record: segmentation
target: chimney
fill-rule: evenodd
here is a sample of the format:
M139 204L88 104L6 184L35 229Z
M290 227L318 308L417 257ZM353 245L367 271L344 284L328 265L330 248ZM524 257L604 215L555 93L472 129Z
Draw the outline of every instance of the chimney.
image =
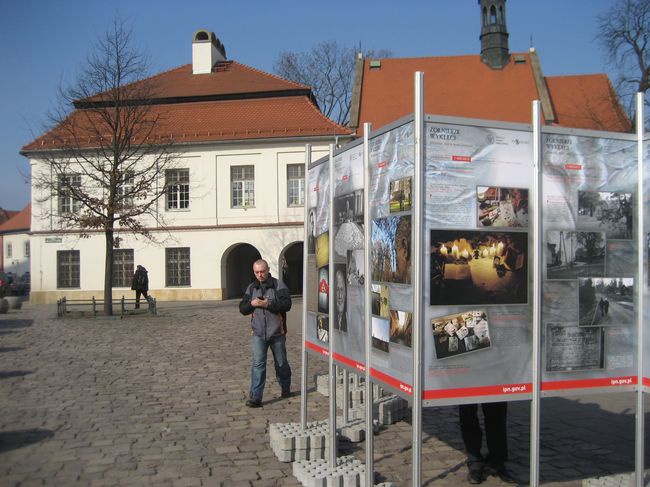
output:
M481 32L480 36L481 46L481 55L482 61L493 69L503 69L509 61L510 57L508 42L509 35L507 31L506 20L506 0L479 0L481 15Z
M213 33L203 29L199 29L193 34L192 49L192 70L193 74L204 74L211 73L213 68L216 63L227 60L226 55L225 48L218 38Z

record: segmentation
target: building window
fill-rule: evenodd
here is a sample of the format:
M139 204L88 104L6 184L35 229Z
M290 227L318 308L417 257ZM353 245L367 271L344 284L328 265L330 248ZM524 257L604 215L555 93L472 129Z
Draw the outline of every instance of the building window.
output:
M29 258L30 256L30 241L25 241L24 244L24 256L25 258Z
M132 195L134 187L134 176L131 174L125 174L122 182L118 188L119 204L124 208L131 208L133 205L133 197Z
M7 258L12 258L13 251L12 247L12 243L7 243L6 248L6 254Z
M191 286L190 265L190 247L184 247L182 248L166 248L166 286Z
M289 164L287 167L287 190L288 206L300 206L304 205L304 187L305 181L304 164Z
M133 249L113 249L113 264L112 285L115 287L130 287L132 278L134 271L134 253Z
M245 166L231 166L231 206L234 208L242 208L253 207L255 203L254 196L254 166L250 165Z
M67 251L57 251L57 288L80 288L80 254L78 250L69 250Z
M167 199L166 204L168 210L188 209L190 201L189 174L189 169L171 169L165 171L166 186L167 190L166 195Z
M63 174L58 176L57 195L58 193L58 206L59 214L76 213L78 212L81 206L80 201L74 198L74 188L81 186L81 175L75 174Z

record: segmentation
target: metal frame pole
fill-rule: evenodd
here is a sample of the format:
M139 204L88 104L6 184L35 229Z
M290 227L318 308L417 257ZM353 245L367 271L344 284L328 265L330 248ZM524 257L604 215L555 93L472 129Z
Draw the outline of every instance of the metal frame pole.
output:
M532 102L533 152L533 186L532 191L534 204L532 216L533 246L533 287L532 334L532 387L530 445L530 486L539 486L539 444L540 422L541 348L541 249L542 221L541 217L542 193L541 122L541 104L538 99Z
M422 290L422 242L423 234L422 230L423 200L424 193L422 185L424 162L424 101L423 86L424 72L416 72L414 87L415 94L414 135L415 148L414 161L414 194L413 221L412 256L414 260L412 264L413 300L413 374L412 397L412 431L413 435L412 454L412 486L421 486L422 414L422 345Z
M337 376L333 358L334 351L333 342L333 329L334 325L333 321L335 305L331 291L334 284L334 267L333 263L334 243L333 227L334 217L333 201L334 197L334 144L330 144L329 149L329 177L328 220L329 274L328 279L329 283L328 294L328 317L329 327L328 336L329 352L328 356L329 388L329 465L331 469L336 469L336 463L337 451L336 444L336 382Z
M365 334L365 400L366 430L365 444L366 462L366 487L372 487L374 483L374 446L373 389L371 379L372 322L371 313L371 264L370 251L371 229L369 183L371 175L370 162L369 136L371 129L371 123L364 123L363 136L364 196L364 264L365 271L364 292L365 303L364 312Z
M644 233L644 188L643 181L644 175L643 166L644 154L643 150L644 134L644 98L643 93L637 93L636 104L637 115L636 119L637 137L637 222L638 266L637 273L639 284L637 289L637 386L635 423L636 429L635 440L635 474L637 487L642 487L644 483L644 423L645 419L643 382L644 371L643 367L644 337L643 317L644 311L644 252L646 244Z
M301 372L301 430L305 431L307 422L307 392L308 386L307 382L308 366L308 356L305 342L306 338L307 308L308 284L308 250L309 228L309 210L308 191L305 191L304 208L304 231L303 254L303 290L302 323ZM308 173L311 162L311 145L306 143L305 150L305 169L304 171L306 184L304 189L307 189L309 180Z

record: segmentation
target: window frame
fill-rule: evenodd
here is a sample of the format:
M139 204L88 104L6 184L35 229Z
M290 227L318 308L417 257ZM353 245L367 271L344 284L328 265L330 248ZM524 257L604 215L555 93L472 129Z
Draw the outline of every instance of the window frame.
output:
M113 249L113 272L111 282L113 287L122 288L130 288L133 274L134 272L134 249ZM122 259L119 261L115 258L122 255L126 255L128 259ZM121 268L121 276L117 276L118 266Z
M255 166L251 164L249 165L236 165L230 166L230 181L231 183L230 196L231 209L251 208L255 208ZM241 174L236 174L237 171L241 171ZM239 195L235 196L236 192Z
M190 172L189 168L176 168L174 169L165 169L165 207L166 211L190 211Z
M305 168L304 164L287 164L287 207L303 207L305 199ZM298 195L297 196L298 202L293 202L294 197L292 197L292 193L297 191ZM298 176L290 174L292 169L298 169L299 174ZM298 183L298 189L292 187L294 183Z
M69 289L80 288L80 250L58 250L57 253L56 275L57 283L57 289ZM67 271L68 275L64 275L62 267L64 265L68 268ZM67 258L66 263L61 259Z
M78 213L81 208L81 202L72 195L64 193L68 192L64 187L81 187L81 174L77 173L64 173L57 176L58 179L57 184L57 207L59 215L74 214Z
M7 241L5 255L6 253L6 258L9 259L13 257L13 246L11 242L8 242Z
M165 287L191 287L191 251L190 247L171 247L165 249Z

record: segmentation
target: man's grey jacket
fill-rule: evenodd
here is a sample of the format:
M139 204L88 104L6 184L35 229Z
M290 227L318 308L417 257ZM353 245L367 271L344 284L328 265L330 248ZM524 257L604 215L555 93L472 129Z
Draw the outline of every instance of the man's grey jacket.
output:
M244 315L248 315L252 314L251 324L253 332L256 336L267 340L273 337L286 334L286 313L290 310L292 305L289 290L285 284L281 281L272 277L270 272L265 282L260 282L256 280L249 285L246 290L244 296L239 304L240 313ZM264 297L268 300L268 308L258 308L251 305L252 299Z

